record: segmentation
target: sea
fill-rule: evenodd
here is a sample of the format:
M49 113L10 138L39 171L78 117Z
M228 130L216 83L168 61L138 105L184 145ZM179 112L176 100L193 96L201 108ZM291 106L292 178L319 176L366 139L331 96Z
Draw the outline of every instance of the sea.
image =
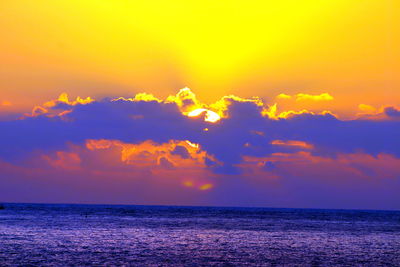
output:
M209 207L94 205L14 204L4 203L5 209L0 210L0 266L400 266L400 211L344 210L251 208Z

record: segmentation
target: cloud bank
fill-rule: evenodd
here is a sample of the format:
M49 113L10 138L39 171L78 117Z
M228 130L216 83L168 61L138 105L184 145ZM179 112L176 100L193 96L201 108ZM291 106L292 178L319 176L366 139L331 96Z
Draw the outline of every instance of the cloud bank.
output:
M162 102L150 95L138 95L136 99L112 98L96 101L90 98L72 101L64 94L57 100L45 103L44 107L35 107L32 114L18 120L0 122L0 155L6 160L22 156L27 153L38 150L47 151L65 149L68 143L83 144L88 140L99 139L118 140L126 143L137 144L150 140L156 143L167 143L171 140L188 140L193 143L200 144L201 148L229 168L241 162L243 156L255 156L264 157L278 152L303 150L303 146L285 146L275 140L286 142L305 142L313 145L312 154L334 157L339 153L350 153L361 152L375 156L382 153L400 156L400 130L399 111L393 107L387 107L383 113L388 116L386 120L373 120L359 119L343 121L330 113L316 114L305 111L298 113L285 112L286 117L273 117L266 110L270 108L258 99L244 99L232 96L225 97L215 104L207 106L199 103L192 92L186 89ZM209 116L215 116L211 123Z
M258 98L246 99L234 96L226 96L216 103L208 105L200 102L189 89L182 89L177 95L161 100L149 94L139 94L132 98L108 98L100 100L78 98L71 102L65 93L58 99L34 108L32 112L16 120L0 121L0 157L4 163L19 166L34 165L32 159L39 155L50 167L72 171L79 170L88 162L100 157L96 153L109 153L107 164L116 161L113 171L124 169L128 164L143 171L149 170L154 174L165 177L178 176L187 177L181 182L185 187L206 190L214 189L213 177L265 177L269 179L297 176L290 171L304 168L301 162L307 162L308 168L315 168L323 172L322 165L339 166L347 176L399 179L400 173L396 167L400 153L400 111L394 107L386 107L379 115L380 120L363 117L351 120L342 120L330 112L316 114L309 111L288 111L277 114L275 105L268 105ZM379 170L387 159L391 162L386 173ZM189 176L203 178L185 179Z

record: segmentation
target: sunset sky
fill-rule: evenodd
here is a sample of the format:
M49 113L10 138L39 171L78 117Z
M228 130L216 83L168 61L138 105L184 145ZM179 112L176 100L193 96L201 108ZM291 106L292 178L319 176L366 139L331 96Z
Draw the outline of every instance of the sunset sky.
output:
M45 0L4 0L0 5L0 202L49 202L198 205L340 208L400 209L400 58L400 1L392 0L211 1Z

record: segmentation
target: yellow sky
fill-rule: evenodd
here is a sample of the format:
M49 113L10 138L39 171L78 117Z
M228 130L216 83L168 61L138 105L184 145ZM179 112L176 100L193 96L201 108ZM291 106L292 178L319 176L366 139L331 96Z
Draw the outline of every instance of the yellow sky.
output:
M328 92L335 97L334 107L344 110L354 109L360 104L380 105L400 103L400 1L393 0L277 1L194 1L172 0L168 1L88 0L5 0L0 2L0 101L14 104L6 108L29 106L56 97L64 91L73 96L127 96L144 91L163 97L176 92L180 88L188 86L204 101L215 101L223 95L232 93L245 97L256 95L270 100L280 93L292 94L303 93L317 94Z

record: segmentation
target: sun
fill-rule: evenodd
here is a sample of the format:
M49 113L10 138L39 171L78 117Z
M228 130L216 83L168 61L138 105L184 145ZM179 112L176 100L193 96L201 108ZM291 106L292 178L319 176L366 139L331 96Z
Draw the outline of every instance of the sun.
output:
M221 118L216 112L203 108L198 108L200 109L196 109L188 113L187 116L191 117L195 117L199 116L204 113L205 113L205 116L204 121L214 123L220 120Z

